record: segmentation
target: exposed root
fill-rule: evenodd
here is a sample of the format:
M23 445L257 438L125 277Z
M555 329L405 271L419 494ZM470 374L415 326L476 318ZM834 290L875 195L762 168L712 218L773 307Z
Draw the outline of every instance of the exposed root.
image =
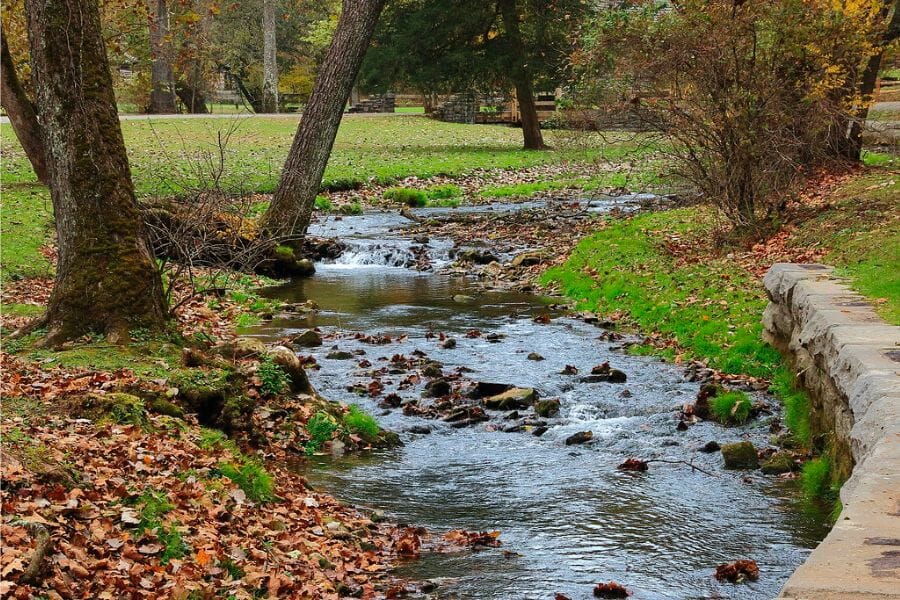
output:
M39 583L39 575L43 561L51 545L51 537L49 532L44 525L35 522L25 521L24 524L36 541L36 545L30 561L21 578L20 581L27 583L35 584Z
M17 339L25 336L37 330L47 326L49 323L49 317L47 313L44 314L34 319L9 335L9 339Z

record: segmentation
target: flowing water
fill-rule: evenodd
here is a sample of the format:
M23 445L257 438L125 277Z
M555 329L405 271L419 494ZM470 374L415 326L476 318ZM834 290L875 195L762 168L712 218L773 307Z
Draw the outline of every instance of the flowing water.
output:
M749 439L763 446L769 436L765 418L736 429L703 422L682 433L675 430L677 409L697 395L698 384L685 382L678 367L621 352L615 343L599 339L604 330L555 312L536 296L511 292L483 292L464 279L408 270L401 259L414 245L401 230L408 222L396 215L377 213L314 225L316 235L340 235L352 250L331 264L319 264L316 276L270 290L269 295L293 301L315 300L322 310L308 321L277 320L257 329L254 334L271 338L315 326L339 336L313 352L322 368L309 374L322 395L362 405L386 427L402 433L403 447L360 456L314 459L306 472L311 482L348 502L384 510L391 519L439 532L454 528L501 531L502 548L470 553L428 555L401 568L401 574L417 579L439 579L441 584L431 597L478 599L551 599L559 592L574 600L590 598L594 583L616 579L634 592L633 598L772 598L825 532L820 520L799 510L794 486L760 474L722 470L721 455L698 452L703 443ZM443 364L446 374L465 368L470 379L535 387L543 398L560 398L561 411L543 436L489 430L484 424L457 430L442 422L404 416L398 409L388 413L346 389L353 383L367 384L372 378L356 363L365 357L376 369L398 352L407 356L417 349ZM742 585L720 584L711 576L716 565L742 558L756 559L761 569L760 581ZM583 372L605 360L628 373L626 384L584 383L560 371L569 364ZM648 473L620 472L615 467L630 456L691 461L709 474L680 463L651 463ZM449 260L450 242L431 242L428 250L438 266ZM591 444L566 447L563 442L570 433L587 430L595 434ZM375 345L354 338L356 332L393 336L391 344ZM350 360L327 360L332 343L342 350L363 353ZM442 332L457 339L456 349L445 349L428 332ZM382 377L386 394L395 391L403 375ZM499 334L495 340L464 335L473 329ZM418 397L421 386L398 391L403 398ZM432 428L428 435L408 433L412 425ZM535 323L534 315L553 314L550 324ZM463 304L452 299L461 293L475 298ZM528 360L530 352L540 353L545 361Z

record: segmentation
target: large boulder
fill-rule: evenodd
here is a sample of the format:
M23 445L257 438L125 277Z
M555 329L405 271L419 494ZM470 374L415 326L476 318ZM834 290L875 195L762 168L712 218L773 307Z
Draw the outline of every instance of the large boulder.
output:
M751 442L747 441L743 441L735 443L722 445L721 451L726 469L756 469L759 465L757 450Z
M537 392L532 388L513 388L496 395L485 398L483 401L485 407L492 410L510 410L526 408L534 404L538 397Z
M262 341L256 338L246 337L239 337L213 348L216 352L227 358L242 358L259 357L266 354L266 346Z

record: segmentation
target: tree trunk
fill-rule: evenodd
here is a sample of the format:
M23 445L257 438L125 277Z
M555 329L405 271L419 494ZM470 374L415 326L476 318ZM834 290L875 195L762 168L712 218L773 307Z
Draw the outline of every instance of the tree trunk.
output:
M276 0L263 0L262 17L263 43L263 77L261 109L263 113L278 113L278 81L276 31Z
M15 67L2 28L0 28L0 45L2 45L2 64L0 64L0 100L15 134L23 148L39 181L44 184L49 184L49 178L46 161L46 149L41 134L41 128L37 118L34 105L28 97L18 78Z
M132 328L162 329L166 313L160 276L156 268L133 189L128 161L117 114L110 72L102 36L97 0L26 0L26 12L37 107L47 147L47 159L58 242L58 263L55 283L46 314L48 329L47 344L54 344L91 332L105 333L113 341L125 340Z
M541 149L545 148L536 109L531 79L527 66L527 58L519 26L519 18L515 0L499 0L500 10L505 29L505 35L512 57L510 76L515 86L521 119L525 149Z
M173 72L169 60L167 49L168 22L169 16L167 0L149 0L151 20L150 27L151 68L151 91L148 112L152 114L171 114L176 112Z
M178 97L185 106L186 110L191 114L208 114L209 112L207 105L206 98L202 90L183 82L176 84L175 90Z
M847 139L842 150L845 157L855 161L860 161L863 143L862 136L863 130L877 82L879 72L883 56L883 51L870 57L863 72L859 88L860 99L862 103L859 109L855 113L847 131ZM900 0L886 0L883 11L885 18L892 10L892 15L880 40L885 47L900 37Z
M277 190L262 222L263 227L269 236L290 238L303 236L308 226L315 198L318 192L348 97L353 86L385 0L344 0L342 12L331 44L326 54L285 164Z

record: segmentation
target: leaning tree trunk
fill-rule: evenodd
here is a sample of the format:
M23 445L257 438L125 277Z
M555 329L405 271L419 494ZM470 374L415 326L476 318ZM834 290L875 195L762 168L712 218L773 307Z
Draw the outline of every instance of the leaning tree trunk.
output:
M262 222L264 231L272 237L296 238L304 235L310 220L314 202L340 123L345 106L384 4L386 0L343 0L342 12L331 44L326 54L285 164L277 190Z
M169 14L167 0L149 0L151 17L150 28L151 66L151 91L148 112L154 114L171 114L176 112L173 72L169 60L167 49L168 22Z
M116 109L110 72L103 41L97 0L25 0L37 109L47 145L50 185L58 242L58 262L56 279L45 318L48 328L47 344L54 344L91 332L106 333L112 342L126 339L130 328L162 329L166 313L160 276L156 269L131 181L129 166Z
M859 87L860 107L855 113L847 129L847 134L841 149L843 155L850 160L859 161L861 157L863 142L862 136L870 105L872 101L884 52L883 50L869 58L863 71ZM892 9L892 15L880 40L885 47L900 36L900 0L887 0L884 5L883 12L885 18Z
M515 0L499 0L500 11L504 25L506 38L512 58L510 76L515 86L521 119L525 149L541 149L545 148L536 109L531 79L527 66L527 58L520 30L518 13Z
M2 64L0 64L0 103L7 114L14 132L25 152L39 181L45 184L49 184L49 178L46 161L46 149L41 134L41 129L36 115L35 108L20 82L2 28L0 28L0 45L2 45Z
M263 45L263 77L261 109L263 113L278 113L278 78L277 61L275 0L263 0L262 15Z

